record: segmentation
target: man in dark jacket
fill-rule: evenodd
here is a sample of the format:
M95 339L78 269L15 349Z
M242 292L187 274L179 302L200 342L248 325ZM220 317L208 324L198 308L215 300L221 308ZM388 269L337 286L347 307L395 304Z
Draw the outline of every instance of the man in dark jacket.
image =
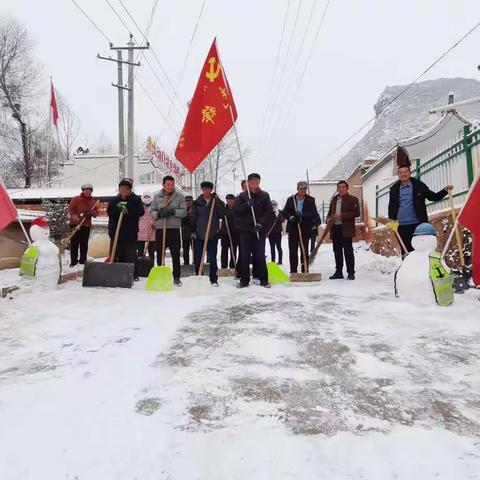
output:
M190 222L191 212L193 204L193 197L190 195L185 195L185 202L187 211L187 215L182 219L181 223L182 245L183 257L184 265L189 265L190 263L191 234L191 227Z
M211 210L214 206L207 245L207 259L209 263L209 277L212 285L218 286L217 263L218 233L219 235L220 221L225 216L225 205L218 199L213 191L214 186L212 182L204 181L201 185L202 194L193 203L191 215L191 236L195 243L194 250L194 260L196 273L198 274L202 257L204 244L207 234L207 229Z
M122 180L119 184L119 194L110 201L107 208L107 212L109 216L108 230L111 241L111 250L120 216L123 211L123 218L119 234L119 238L114 260L118 262L133 263L135 264L137 243L137 238L139 227L139 218L144 215L145 211L141 198L132 192L132 185L129 181ZM136 269L134 273L134 278L138 280Z
M312 233L312 228L317 222L318 214L314 198L307 194L307 190L308 186L306 182L302 181L297 183L297 193L288 198L283 210L283 214L287 220L287 230L289 243L290 273L297 273L298 265L298 252L300 244L299 225L300 227L302 240L306 255L306 261L308 264L309 248L309 243ZM303 254L301 251L301 271L304 272L304 261Z
M234 227L234 219L233 206L235 202L235 195L231 194L226 194L226 204L225 215L221 223L220 235L221 241L221 268L235 268L235 262L231 252L237 258L238 240L238 234ZM232 245L230 245L230 236L232 240Z
M352 240L355 235L355 218L360 216L359 200L356 197L348 193L348 183L342 180L337 183L337 193L331 201L326 223L331 223L330 233L335 257L336 271L329 279L344 279L343 273L344 257L347 268L348 280L355 280L355 263Z
M270 288L271 286L268 281L268 275L265 258L265 242L268 231L274 220L274 216L270 197L268 193L260 189L260 174L253 173L248 176L247 190L241 193L236 199L233 207L235 218L235 224L239 232L240 240L240 256L241 260L240 271L240 282L237 287L240 288L248 287L250 280L250 259L253 253L253 268L257 275L261 285L266 288Z
M270 229L269 240L271 252L271 258L272 262L276 262L276 251L278 251L278 265L282 265L283 257L283 252L281 244L282 240L283 226L285 219L283 216L283 212L280 212L278 208L278 203L274 200L272 200L272 206L275 216L273 225Z
M398 232L409 253L413 250L411 242L416 227L421 223L428 223L428 218L425 200L438 201L444 198L454 186L448 185L443 189L436 193L430 190L425 183L411 176L411 169L409 163L398 167L398 181L394 183L390 189L390 193L388 209L388 215L391 220L399 220Z

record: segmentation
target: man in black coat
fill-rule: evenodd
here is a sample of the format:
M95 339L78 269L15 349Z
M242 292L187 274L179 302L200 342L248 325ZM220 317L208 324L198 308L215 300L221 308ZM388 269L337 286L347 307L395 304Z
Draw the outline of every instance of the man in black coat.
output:
M233 206L235 202L235 195L231 194L226 194L226 204L225 215L221 223L220 235L221 241L221 268L235 268L235 262L231 252L237 258L238 240L238 234L234 226L234 219ZM230 245L230 236L232 240L232 245Z
M411 242L416 227L421 223L428 223L428 218L425 200L435 201L439 201L443 199L454 186L448 185L437 193L431 191L426 184L411 176L411 171L410 164L406 164L398 167L398 181L394 183L390 189L390 195L388 209L388 215L391 220L399 220L398 232L409 252L414 251Z
M219 200L213 192L213 183L205 180L201 185L202 194L193 203L191 214L191 235L194 242L194 260L196 273L198 274L202 257L204 243L207 236L207 229L211 210L213 206L215 207L212 214L212 219L209 232L206 251L209 264L209 277L212 285L218 286L217 263L217 253L220 223L225 214L225 204Z
M185 198L187 213L186 217L182 218L181 223L182 246L183 256L184 265L189 265L190 263L191 234L191 228L190 221L191 213L193 202L193 197L190 195L186 195Z
M278 203L274 200L272 200L272 206L274 213L275 217L273 226L270 229L269 240L271 252L271 261L274 262L276 261L276 253L278 250L278 265L282 265L283 259L283 252L281 244L282 242L283 224L285 220L283 216L283 212L280 212L278 208Z
M110 250L111 251L115 235L121 212L123 212L123 218L119 234L119 238L114 261L135 264L134 278L138 280L135 261L136 257L137 239L139 227L139 218L144 215L145 211L141 198L132 192L132 184L126 180L122 180L119 184L119 194L108 203L107 212L109 217L108 230L111 241Z
M306 182L302 181L297 183L297 193L288 198L282 213L287 220L287 230L289 241L290 273L297 273L298 265L298 252L300 244L299 225L303 244L306 256L306 261L308 264L309 250L309 244L313 228L318 222L318 213L315 202L315 199L306 193L308 186ZM303 253L301 251L301 271L305 273Z
M240 282L237 287L240 288L248 287L250 280L250 260L253 254L253 267L260 281L261 286L268 288L271 286L268 281L268 275L265 258L265 242L268 231L274 220L274 215L269 194L260 189L260 174L253 173L248 176L247 191L242 192L236 199L233 207L235 218L235 224L240 236Z

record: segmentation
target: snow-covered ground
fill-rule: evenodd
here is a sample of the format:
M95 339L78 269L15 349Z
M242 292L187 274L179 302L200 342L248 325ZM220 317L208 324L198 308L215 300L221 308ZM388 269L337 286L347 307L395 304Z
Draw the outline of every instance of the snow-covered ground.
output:
M231 279L222 279L220 288L211 290L213 295L189 299L179 298L177 293L147 294L141 281L131 290L82 289L80 282L70 282L53 291L35 293L25 290L14 293L14 298L0 300L0 480L29 479L169 480L363 479L441 480L480 479L480 307L477 290L457 297L453 307L417 306L393 297L392 275L398 260L378 257L360 247L357 253L357 281L323 281L319 285L291 284L266 290L257 285L238 292ZM327 276L332 272L332 251L325 245L317 259L317 269ZM0 272L0 283L7 283L8 272Z

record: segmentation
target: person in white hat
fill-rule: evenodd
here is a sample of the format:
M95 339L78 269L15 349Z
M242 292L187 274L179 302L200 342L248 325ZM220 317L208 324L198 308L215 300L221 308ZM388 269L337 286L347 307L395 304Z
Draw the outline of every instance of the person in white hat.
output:
M85 264L87 259L88 244L92 223L92 219L98 215L98 209L95 201L92 195L93 191L93 187L91 183L86 183L81 186L81 194L72 198L68 207L70 228L76 228L81 222L81 227L72 238L70 243L71 253L71 262L70 266L72 267L78 264ZM80 249L80 258L79 256Z
M145 242L149 241L148 252L149 257L153 259L155 258L155 225L152 217L150 213L150 208L153 198L153 194L146 192L141 197L145 210L145 214L139 219L139 230L137 240L137 257L144 256Z

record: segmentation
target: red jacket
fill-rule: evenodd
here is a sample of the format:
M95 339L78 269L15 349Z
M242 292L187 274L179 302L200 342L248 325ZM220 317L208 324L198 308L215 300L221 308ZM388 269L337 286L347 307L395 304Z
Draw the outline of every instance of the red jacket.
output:
M92 223L91 222L92 217L96 217L98 213L98 208L94 207L96 202L94 198L90 197L86 197L82 192L81 194L77 196L72 198L69 204L68 208L68 212L70 216L70 226L75 227L85 218L82 227L91 227Z

